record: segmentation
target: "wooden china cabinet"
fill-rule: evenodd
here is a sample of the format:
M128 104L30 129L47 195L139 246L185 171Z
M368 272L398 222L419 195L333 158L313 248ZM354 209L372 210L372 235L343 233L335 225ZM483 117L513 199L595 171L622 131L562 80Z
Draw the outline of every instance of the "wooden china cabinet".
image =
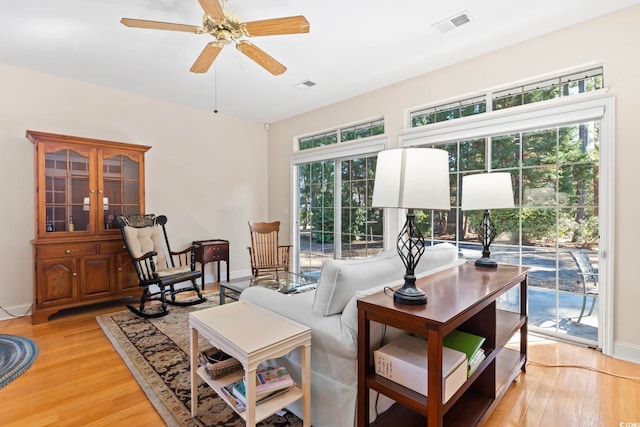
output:
M34 303L32 323L46 322L50 315L64 309L132 296L140 297L137 276L125 247L115 219L118 215L144 213L144 154L151 147L27 130L26 137L35 145L36 238L32 241L34 257Z

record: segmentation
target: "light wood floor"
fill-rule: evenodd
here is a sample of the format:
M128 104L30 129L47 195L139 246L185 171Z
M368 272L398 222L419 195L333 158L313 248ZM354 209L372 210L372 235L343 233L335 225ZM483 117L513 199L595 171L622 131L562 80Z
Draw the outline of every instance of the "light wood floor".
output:
M123 302L85 310L77 310L61 315L45 324L32 325L29 318L12 319L0 322L0 333L21 335L34 339L39 346L39 355L30 369L0 391L0 426L163 426L163 422L101 330L94 318L96 314L123 309ZM493 427L500 426L611 426L640 427L640 381L623 379L583 369L543 367L529 363L526 374L522 375L512 385L485 425ZM591 349L530 337L529 360L547 364L582 365L628 376L640 377L640 365L616 360Z

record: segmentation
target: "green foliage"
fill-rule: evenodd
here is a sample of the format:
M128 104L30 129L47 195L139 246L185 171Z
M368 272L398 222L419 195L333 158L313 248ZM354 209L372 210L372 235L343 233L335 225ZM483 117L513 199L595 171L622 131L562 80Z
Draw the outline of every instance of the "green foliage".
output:
M590 246L598 243L599 237L599 223L598 218L593 216L578 222L576 233L576 240L580 242L585 246Z
M423 235L429 235L431 228L432 224L431 217L431 211L425 210L414 210L416 225Z

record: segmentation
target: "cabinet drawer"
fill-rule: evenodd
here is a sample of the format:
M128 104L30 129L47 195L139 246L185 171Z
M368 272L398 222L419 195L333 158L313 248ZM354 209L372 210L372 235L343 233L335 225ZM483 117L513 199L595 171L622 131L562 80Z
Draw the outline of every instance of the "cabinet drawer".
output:
M107 242L99 242L99 252L102 254L114 254L126 252L126 247L123 241L111 241Z
M77 256L92 255L96 254L96 243L71 243L69 244L65 244L41 246L36 249L38 259L53 258L73 256Z

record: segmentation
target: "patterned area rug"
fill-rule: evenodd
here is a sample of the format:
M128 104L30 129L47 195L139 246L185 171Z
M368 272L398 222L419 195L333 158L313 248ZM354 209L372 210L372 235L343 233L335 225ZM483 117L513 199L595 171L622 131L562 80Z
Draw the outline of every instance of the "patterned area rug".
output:
M207 294L208 301L199 305L184 307L170 306L171 314L157 319L143 319L126 310L97 317L97 321L136 379L160 415L168 426L223 426L227 427L244 426L244 422L203 380L198 388L198 416L194 420L191 416L189 341L188 312L217 306L218 296L214 294ZM263 427L271 427L302 426L301 420L287 411L283 416L274 415L257 425ZM200 349L210 347L207 341L201 338Z
M0 389L4 387L26 371L32 364L38 353L37 345L31 339L14 335L0 334Z

